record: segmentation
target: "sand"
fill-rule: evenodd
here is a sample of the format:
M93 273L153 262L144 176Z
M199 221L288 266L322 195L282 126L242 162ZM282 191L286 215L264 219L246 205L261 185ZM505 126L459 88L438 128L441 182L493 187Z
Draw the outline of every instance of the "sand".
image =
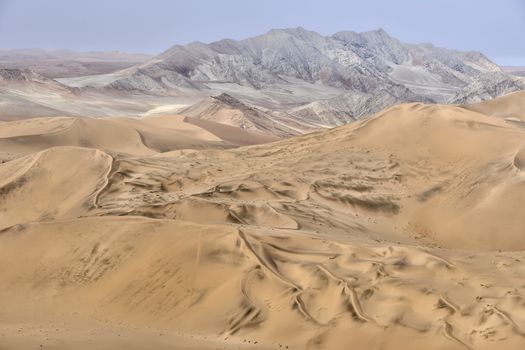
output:
M525 121L525 91L512 93L492 100L464 106L465 108L484 114L516 121Z
M4 158L11 158L15 155L26 155L53 147L62 146L75 146L105 150L115 153L138 156L147 156L179 149L227 149L242 145L253 145L277 140L280 138L245 131L239 128L208 122L204 122L202 126L187 121L186 117L175 115L148 117L140 119L120 117L100 118L51 117L27 119L0 123L0 161Z
M44 119L40 125L0 123L1 150L12 156L0 166L0 349L341 349L522 349L525 345L525 253L523 196L525 192L525 129L501 115L523 102L520 93L477 110L455 106L411 104L393 107L370 118L345 126L266 144L236 148L173 149L166 152L135 142L127 130L143 130L148 135L165 123L165 129L179 132L177 121L112 119L103 121L114 126L112 137L78 131L87 145L73 144L70 127L79 121ZM187 133L205 142L219 142L204 130ZM27 137L27 143L8 141L10 135Z

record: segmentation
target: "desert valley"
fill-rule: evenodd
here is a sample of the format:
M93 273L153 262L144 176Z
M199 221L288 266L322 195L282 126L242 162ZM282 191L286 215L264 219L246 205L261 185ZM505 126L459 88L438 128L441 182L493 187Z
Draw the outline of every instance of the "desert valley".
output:
M405 44L381 30L361 33L344 31L327 37L302 28L278 29L250 39L176 45L157 56L116 52L80 53L70 51L0 50L0 313L0 350L23 349L331 349L523 349L525 345L525 104L525 79L519 67L500 67L480 53L449 50L426 44Z

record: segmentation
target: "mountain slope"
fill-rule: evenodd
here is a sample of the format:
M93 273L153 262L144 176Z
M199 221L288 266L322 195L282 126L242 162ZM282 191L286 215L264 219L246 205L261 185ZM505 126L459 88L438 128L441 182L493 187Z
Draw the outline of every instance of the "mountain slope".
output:
M47 78L29 69L0 69L0 120L13 120L38 117L65 116L90 117L130 115L135 116L152 108L151 101L142 95L138 96L129 95L103 89L82 88L70 86L53 79Z
M390 36L383 29L361 33L347 31L325 36L301 28L273 29L266 34L238 41L227 39L207 44L196 42L186 45L175 45L164 52L139 64L107 74L70 77L40 83L35 76L23 83L0 88L0 95L6 102L0 106L0 119L65 115L70 116L138 116L153 113L169 114L183 106L187 115L281 137L303 133L319 127L331 127L350 122L396 104L409 102L466 104L493 98L507 93L525 89L523 78L507 74L482 54L477 52L462 52L440 48L427 44L406 44ZM134 59L128 55L115 53L115 59ZM223 102L218 100L217 96L224 96ZM91 59L99 59L93 53Z
M146 88L157 91L181 88L207 89L210 83L230 83L257 89L263 89L290 84L295 79L310 83L317 83L346 90L367 93L377 88L400 84L410 89L415 93L439 102L444 102L469 84L485 79L505 76L501 69L480 53L472 52L461 52L439 48L426 44L421 45L405 44L390 36L383 30L362 33L342 32L327 37L301 28L272 30L263 35L239 41L223 40L209 44L196 42L185 46L176 45L142 65L127 70L110 84L116 88L142 90Z
M316 101L291 110L288 112L299 120L311 121L328 127L336 125L346 124L366 116L374 114L379 111L392 106L396 104L410 102L431 102L431 100L422 96L417 95L403 86L399 85L395 85L390 87L378 88L368 93L358 93L360 92L347 93L325 100Z
M436 47L430 44L406 44L390 36L382 29L360 33L348 31L326 36L300 28L274 29L263 35L241 40L226 39L208 44L197 42L186 45L177 45L141 64L106 75L61 79L62 83L77 87L91 87L127 94L145 94L151 96L168 96L174 99L183 99L189 96L204 99L194 110L213 103L207 96L217 96L224 93L246 104L277 112L285 125L291 116L298 125L311 123L317 126L336 126L371 114L394 104L407 102L468 103L491 98L523 88L521 80L504 72L480 52L463 52ZM291 134L285 130L278 130L277 135ZM244 121L247 127L253 127L254 119L249 122ZM268 124L263 111L261 123ZM301 128L293 127L296 133Z
M283 137L303 133L308 130L313 130L313 127L307 124L301 126L300 119L296 121L271 112L266 112L258 108L249 106L230 95L224 93L220 95L209 97L196 104L177 112L191 118L206 120L221 124L238 127L244 130L264 133Z
M495 77L485 79L472 83L466 87L448 102L458 104L473 103L488 100L514 92L525 90L525 78L510 76L512 77L493 76Z
M60 108L47 101L59 98L67 99L74 96L78 89L72 88L47 78L28 69L0 69L0 96L2 100L0 107L0 119L7 120L28 117L36 117L52 115L60 115Z

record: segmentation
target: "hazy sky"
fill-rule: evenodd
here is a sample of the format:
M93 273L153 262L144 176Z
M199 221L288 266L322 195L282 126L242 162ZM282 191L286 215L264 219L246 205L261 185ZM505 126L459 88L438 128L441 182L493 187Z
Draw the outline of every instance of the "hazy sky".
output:
M525 65L525 0L328 0L320 1L298 0L143 0L0 0L0 48L65 48L77 50L119 50L139 52L158 53L175 44L182 44L197 40L207 42L225 38L239 39L267 32L269 29L300 26L328 35L343 30L365 31L381 27L394 36L406 42L431 42L439 46L464 50L479 50L500 64Z

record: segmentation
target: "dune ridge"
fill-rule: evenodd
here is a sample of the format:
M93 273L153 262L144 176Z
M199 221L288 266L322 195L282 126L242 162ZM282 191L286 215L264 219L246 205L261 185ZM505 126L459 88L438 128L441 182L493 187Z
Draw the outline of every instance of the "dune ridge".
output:
M410 104L396 106L353 124L270 143L236 148L177 149L161 153L127 145L127 153L72 146L52 147L23 155L17 143L5 143L5 150L14 149L15 158L0 164L0 273L3 279L0 289L0 346L7 343L13 348L66 348L69 343L81 349L106 341L116 348L245 349L477 349L521 349L525 343L524 261L523 218L525 129L513 121L459 106ZM60 122L45 121L51 126L30 126L37 136L50 129L62 135L67 128ZM494 105L510 111L521 95L515 94ZM25 135L22 126L15 123L18 135ZM118 125L136 125L121 118ZM93 328L89 335L74 333ZM0 136L8 133L1 124ZM120 338L111 332L128 335Z
M235 147L239 145L249 145L278 140L278 137L266 136L241 130L232 126L225 130L217 130L212 126L207 125L203 127L187 122L185 116L167 115L138 119L121 117L99 118L52 117L28 119L2 123L0 127L0 152L4 158L41 151L48 148L60 146L72 146L103 149L109 152L140 156L147 156L179 149L198 149L215 148L222 149Z

